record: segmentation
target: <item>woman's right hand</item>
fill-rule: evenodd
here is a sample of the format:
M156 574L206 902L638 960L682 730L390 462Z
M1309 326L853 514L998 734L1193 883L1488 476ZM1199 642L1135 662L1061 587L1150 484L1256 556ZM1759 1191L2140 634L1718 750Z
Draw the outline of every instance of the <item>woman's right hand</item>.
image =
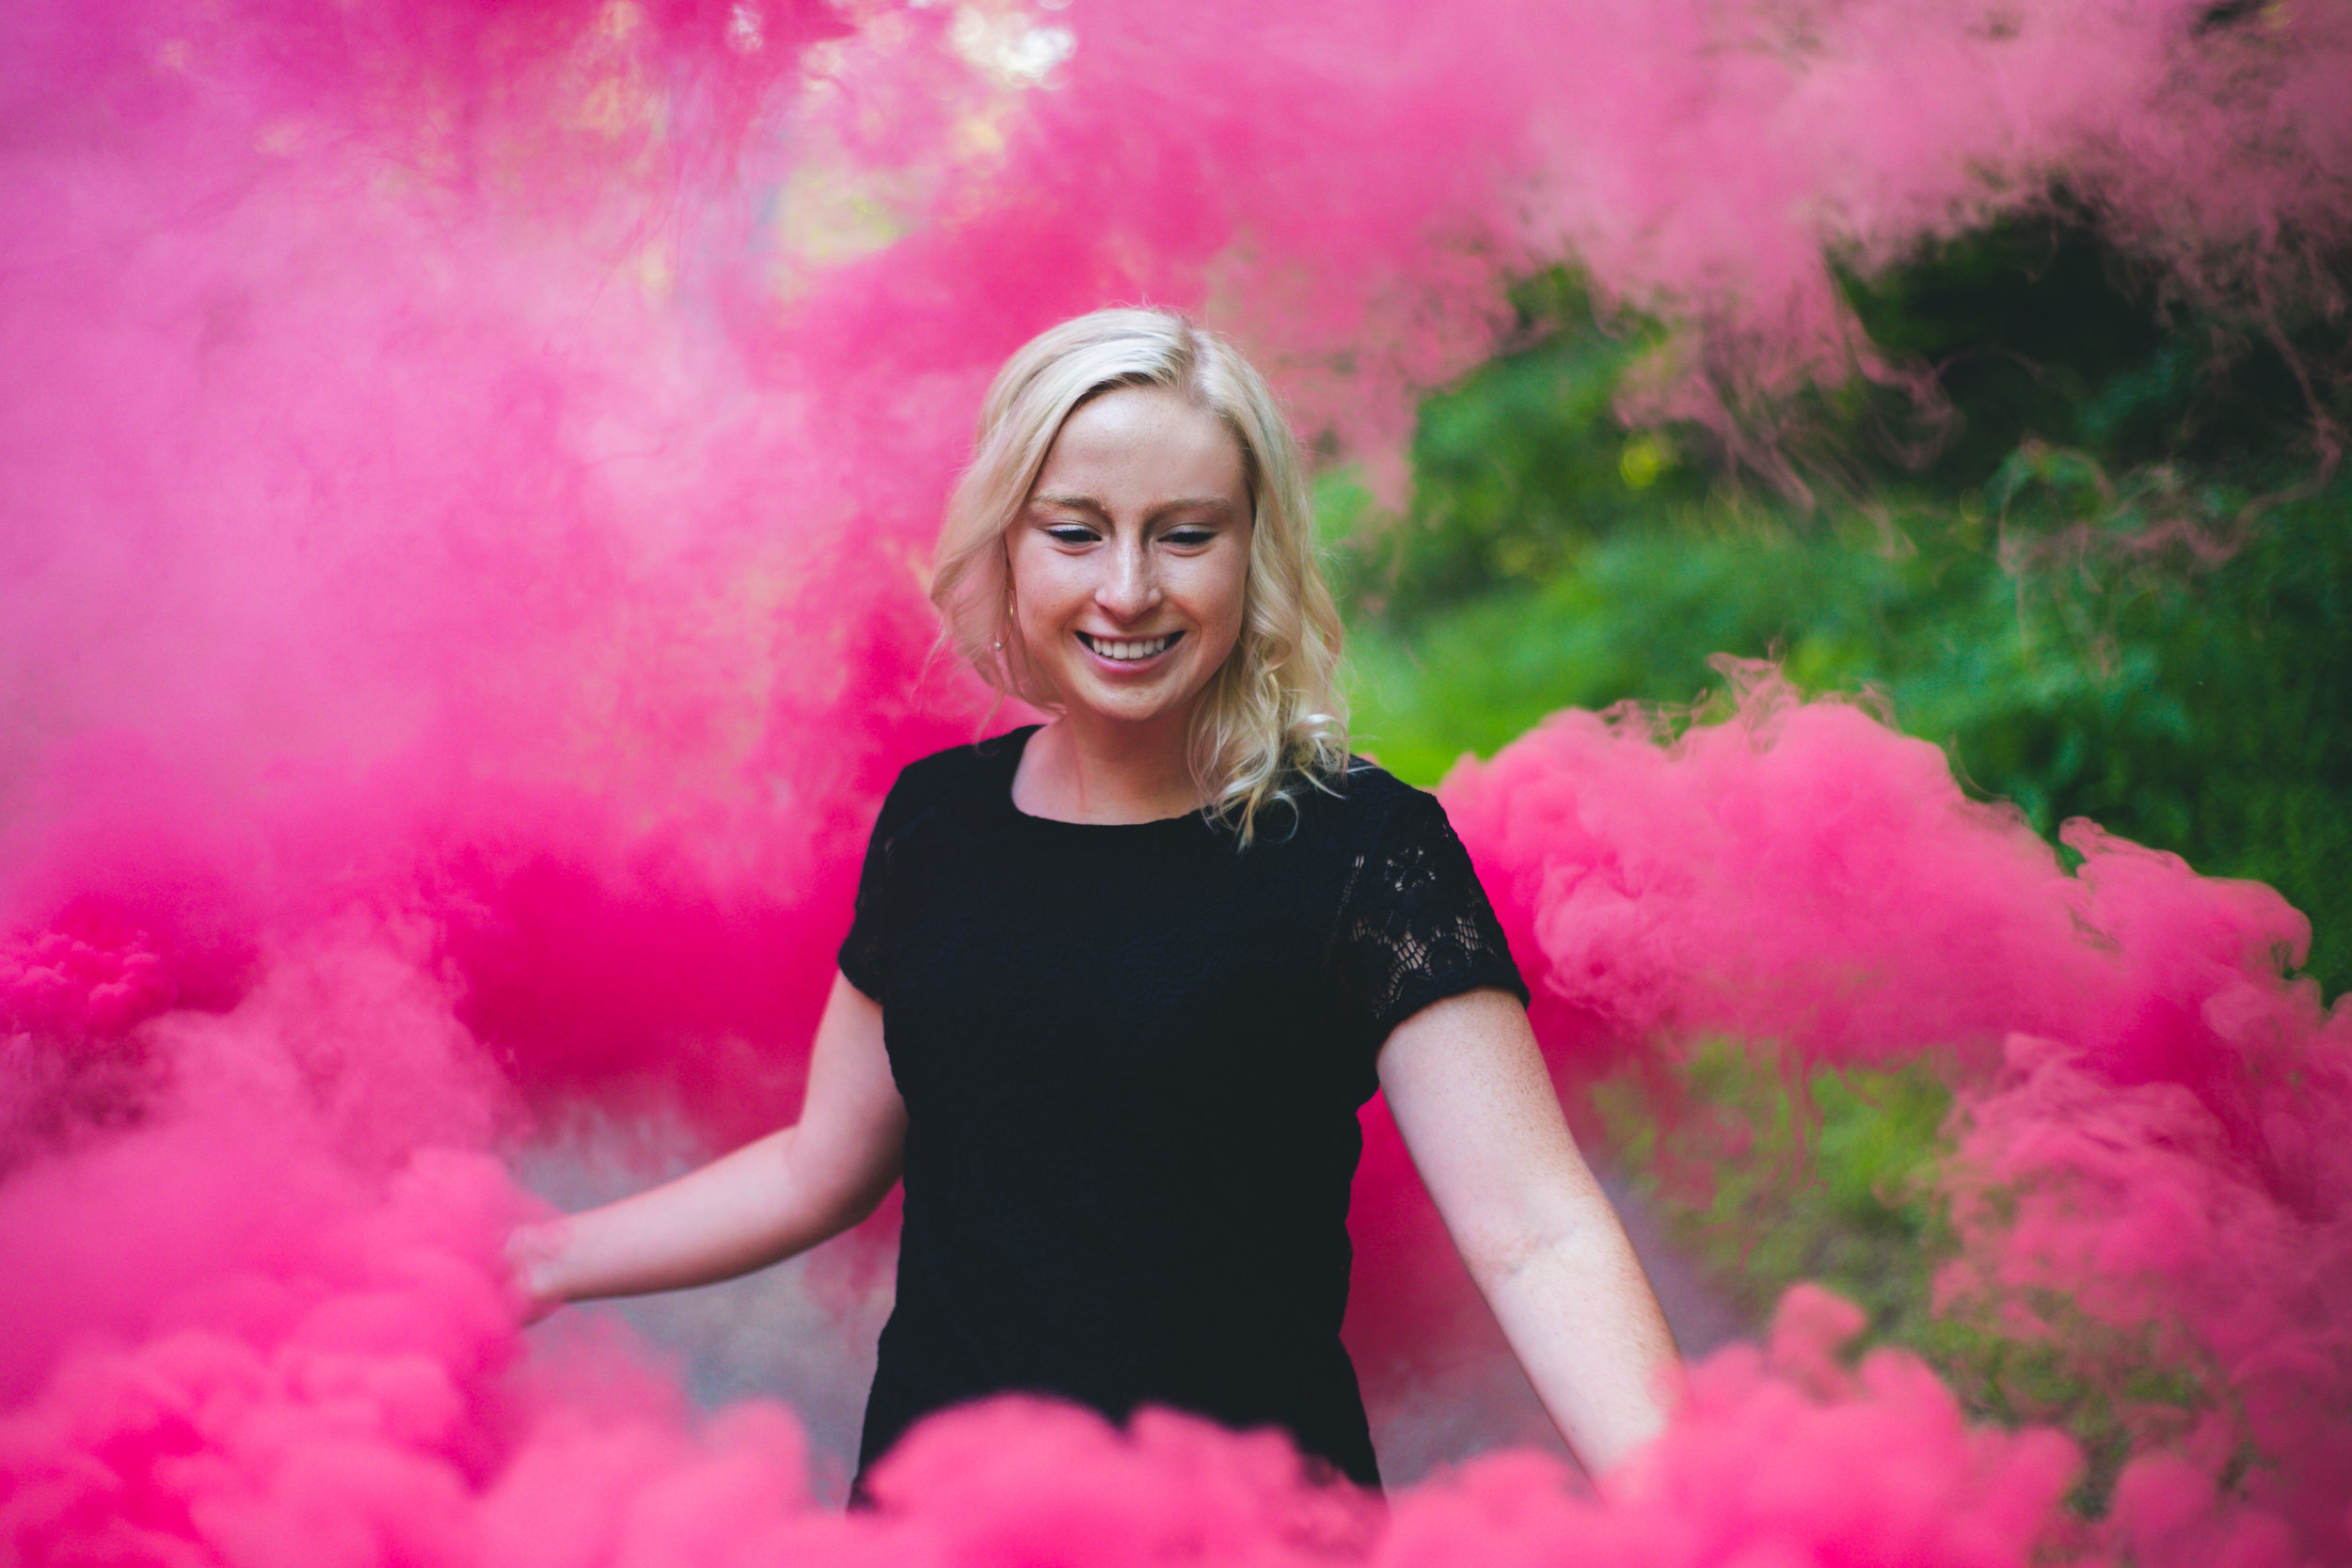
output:
M716 1282L771 1265L828 1239L868 1216L898 1178L906 1117L883 1047L882 1007L837 974L816 1037L801 1119L670 1182L592 1211L516 1227L505 1251L525 1322L534 1322L566 1302L650 1292Z

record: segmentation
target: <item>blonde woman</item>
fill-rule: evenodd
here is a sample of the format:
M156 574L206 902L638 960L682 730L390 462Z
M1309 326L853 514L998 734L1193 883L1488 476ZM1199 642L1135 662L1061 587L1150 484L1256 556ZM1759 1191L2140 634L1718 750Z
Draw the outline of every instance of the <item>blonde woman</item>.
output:
M1229 345L1173 313L1122 309L1063 323L1014 355L986 398L974 463L951 499L932 588L952 647L996 689L1046 709L1053 721L925 758L903 771L879 814L798 1123L652 1192L517 1235L518 1276L537 1306L714 1282L792 1256L863 1219L899 1180L906 1188L898 1289L866 1414L860 1476L920 1417L1000 1391L1054 1395L1121 1418L1144 1403L1287 1431L1305 1454L1366 1487L1379 1481L1357 1380L1339 1338L1351 1259L1345 1222L1362 1102L1383 1088L1424 1181L1546 1407L1587 1466L1606 1469L1660 1430L1675 1353L1648 1284L1564 1122L1522 1010L1526 992L1468 859L1434 799L1348 755L1335 677L1339 620L1313 562L1308 493L1296 445L1265 385Z

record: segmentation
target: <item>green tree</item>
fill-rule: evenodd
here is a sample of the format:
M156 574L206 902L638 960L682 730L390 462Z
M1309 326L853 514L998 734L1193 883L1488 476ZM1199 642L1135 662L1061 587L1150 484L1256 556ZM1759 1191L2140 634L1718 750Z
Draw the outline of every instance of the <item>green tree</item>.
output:
M1883 689L1902 729L1943 744L1970 789L2015 802L2045 835L2073 816L2185 857L2202 873L2270 881L2314 921L2311 971L2333 994L2352 974L2352 719L2341 675L2352 667L2352 484L2326 478L2296 366L2224 321L2135 293L2128 267L2076 229L2058 225L1975 235L1878 279L1846 281L1860 321L1891 357L1938 369L1939 403L1869 385L1818 399L1814 438L1851 456L1807 508L1725 472L1705 431L1627 431L1614 415L1617 387L1662 336L1652 325L1599 323L1570 277L1545 277L1521 293L1526 344L1426 401L1414 449L1415 493L1404 516L1385 516L1342 474L1325 479L1325 513L1353 633L1355 693L1361 742L1406 777L1432 782L1464 751L1487 754L1551 710L1622 701L1692 704L1714 689L1708 656L1775 657L1809 690ZM1925 464L1902 460L1884 433L1902 419L1938 423L1950 437Z

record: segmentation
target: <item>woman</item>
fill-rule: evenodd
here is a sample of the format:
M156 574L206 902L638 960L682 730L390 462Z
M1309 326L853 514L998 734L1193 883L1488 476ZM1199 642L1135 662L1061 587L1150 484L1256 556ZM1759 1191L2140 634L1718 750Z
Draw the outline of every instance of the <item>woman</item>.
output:
M517 1235L520 1280L537 1307L729 1278L793 1255L860 1221L904 1175L899 1284L867 1409L860 1474L923 1414L1002 1390L1048 1393L1122 1418L1144 1402L1289 1431L1303 1451L1367 1487L1379 1481L1355 1374L1338 1339L1351 1260L1345 1221L1362 1102L1381 1087L1454 1239L1554 1421L1587 1466L1606 1469L1661 1429L1674 1349L1618 1222L1572 1143L1524 1016L1525 990L1468 860L1435 800L1347 755L1333 682L1339 620L1312 562L1309 496L1295 444L1263 382L1227 344L1169 313L1124 309L1066 322L1015 354L988 394L974 464L950 500L931 590L955 649L994 687L1050 711L1053 721L912 764L882 806L797 1123L659 1189Z

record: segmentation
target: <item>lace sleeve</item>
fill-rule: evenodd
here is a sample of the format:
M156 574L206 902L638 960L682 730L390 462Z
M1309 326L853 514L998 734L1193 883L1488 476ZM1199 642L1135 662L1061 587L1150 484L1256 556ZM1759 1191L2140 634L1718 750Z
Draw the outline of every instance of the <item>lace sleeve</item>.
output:
M1359 855L1343 904L1337 939L1344 1003L1375 1052L1399 1023L1434 1001L1491 986L1528 1000L1529 992L1509 952L1506 937L1479 881L1469 856L1434 797L1413 790L1396 800L1371 848Z

